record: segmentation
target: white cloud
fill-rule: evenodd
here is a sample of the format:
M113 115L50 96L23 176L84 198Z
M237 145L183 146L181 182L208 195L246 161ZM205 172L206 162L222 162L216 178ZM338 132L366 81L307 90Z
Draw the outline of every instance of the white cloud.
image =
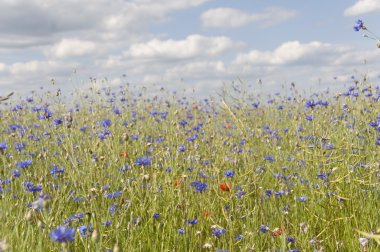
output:
M52 47L45 51L45 52L48 56L52 56L54 57L63 59L64 58L80 56L87 55L94 53L97 49L96 45L95 43L91 41L82 40L75 38L71 38L73 39L63 39L58 43L52 46Z
M317 41L312 42L303 44L298 41L290 41L284 43L272 51L265 51L253 50L248 53L236 55L238 56L235 59L234 63L238 65L250 64L259 65L274 65L297 64L311 64L327 62L332 61L335 57L348 49L347 47L343 46L335 46L330 44Z
M378 11L380 11L380 1L378 0L358 0L355 4L351 6L344 11L344 15L349 16L354 16L368 13Z
M200 57L215 56L223 53L238 46L238 43L234 43L230 38L224 37L207 37L195 34L197 35L190 35L183 40L172 40L174 39L164 40L154 39L144 43L132 44L127 52L123 53L125 57L137 59L149 59L153 60L164 59L188 59L196 57Z
M257 23L261 26L269 26L277 24L285 21L296 16L297 12L293 10L289 10L281 8L275 7L271 7L273 8L268 8L263 11L259 13L248 13L238 9L228 8L219 8L211 9L205 12L201 16L202 24L204 27L223 28L232 28L241 27L253 22Z

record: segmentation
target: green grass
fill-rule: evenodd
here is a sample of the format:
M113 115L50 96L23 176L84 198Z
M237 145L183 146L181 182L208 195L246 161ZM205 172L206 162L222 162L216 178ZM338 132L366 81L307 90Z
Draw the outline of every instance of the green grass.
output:
M236 100L232 91L220 100L199 101L166 95L153 99L143 98L124 91L110 96L103 92L77 95L73 102L64 102L58 97L34 96L32 102L11 100L1 105L1 127L0 142L9 145L0 154L1 179L0 222L0 248L6 245L10 251L118 251L231 251L287 251L294 249L305 251L378 251L380 247L375 238L370 238L364 247L358 240L379 233L380 186L379 131L369 125L380 115L379 99L375 99L380 91L372 86L367 92L360 84L346 96L342 95L335 98L321 95L307 99L292 93L291 98L275 95L271 104L264 99L248 95ZM60 226L75 227L74 241L62 243L51 241L50 232ZM43 210L37 210L28 204L36 201L41 193L50 199L44 200ZM105 129L110 133L103 140L98 137L105 127L100 124L107 118L113 123ZM304 107L310 99L330 102L327 106L317 105L313 108ZM147 166L138 166L134 161L146 155L152 163ZM191 183L197 181L207 184L207 190L199 192ZM26 182L41 186L43 191L29 192ZM51 118L39 119L46 112L32 110L48 106ZM231 191L222 191L219 185L224 182L232 182ZM18 162L32 160L32 165L25 168L17 167ZM91 226L85 235L80 235L78 228L84 225ZM54 165L65 170L61 173L51 174ZM230 179L223 174L229 169L236 173ZM120 191L120 196L111 199L105 196ZM67 222L68 218L82 213L83 217ZM218 237L215 232L219 228L227 231ZM56 118L62 118L63 124L53 124ZM268 226L267 232L260 231L261 224ZM260 100L260 104L257 109L250 104ZM177 150L182 144L186 147L184 153ZM121 111L120 116L113 112L115 106ZM197 224L188 224L188 220L198 219ZM14 148L23 142L24 146L20 151ZM71 109L71 119L64 115ZM14 176L14 169L18 169L20 176ZM305 116L314 116L312 121L307 120ZM196 133L196 140L187 140ZM158 219L152 217L155 213L159 214ZM79 130L86 125L86 131Z

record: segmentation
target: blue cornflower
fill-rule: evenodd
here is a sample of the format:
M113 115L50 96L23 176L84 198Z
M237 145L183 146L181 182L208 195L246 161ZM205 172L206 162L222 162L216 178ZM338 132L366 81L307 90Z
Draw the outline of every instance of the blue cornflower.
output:
M275 161L274 157L271 155L267 156L264 157L264 158L266 161L273 162Z
M208 185L207 183L203 183L200 181L194 181L196 182L192 182L189 184L193 187L195 187L196 191L201 192L206 191L208 189Z
M185 145L182 145L178 146L178 150L177 148L178 152L185 152L186 148L186 146Z
M118 107L113 107L113 112L117 115L121 115L121 113L120 109L116 108Z
M111 199L113 199L119 197L121 194L122 196L122 191L117 191L117 192L105 194L105 197Z
M64 221L65 224L70 223L74 220L74 222L76 222L81 219L85 216L85 213L77 213L79 214L75 214L71 216Z
M117 169L121 172L126 172L130 170L130 166L128 165L123 166L125 167L120 167Z
M289 236L287 237L287 241L291 243L295 243L296 242L296 238Z
M144 166L142 167L150 166L151 164L151 159L149 157L145 156L141 157L139 157L139 158L135 160L134 164L138 166Z
M269 197L274 193L274 190L269 189L265 191L266 196Z
M281 191L275 192L276 197L277 196L281 196L285 194L285 191L283 190L279 190Z
M307 100L305 106L307 108L311 108L312 109L318 104L313 100Z
M5 142L1 142L0 145L0 150L2 150L2 151L8 148L8 144Z
M306 202L307 198L306 196L302 196L297 199L301 202Z
M321 173L323 174L317 174L316 177L320 179L326 180L327 178L327 174L325 173Z
M181 121L178 123L179 125L184 127L184 126L188 124L189 123L185 120L184 120L182 121Z
M239 234L241 235L236 235L235 238L237 241L241 240L243 237L243 235Z
M90 223L87 227L87 225L83 225L79 227L79 232L81 236L85 236L87 233L88 232L92 232L92 226Z
M265 233L269 231L271 229L267 226L262 224L263 225L260 225L259 231L265 234Z
M62 173L64 173L64 168L60 168L56 165L55 164L51 170L50 169L50 174L57 176Z
M15 149L19 151L20 151L26 147L26 143L19 143L15 145Z
M160 214L158 213L154 213L153 216L154 219L158 219L160 216Z
M15 169L11 171L13 177L20 177L21 176L21 172L17 169Z
M47 119L51 118L53 114L52 113L47 107L43 107L45 108L41 108L38 110L36 110L40 112L40 114L38 116L39 119Z
M103 222L100 224L107 227L111 226L111 221L109 220L105 221L107 222Z
M310 115L306 116L305 115L305 119L308 121L312 121L314 118L314 116Z
M178 230L178 234L183 235L185 232L183 228L179 228Z
M212 235L218 238L227 232L225 229L221 228L216 228L212 230Z
M356 25L352 28L356 31L362 30L360 29L366 30L366 26L365 28L363 21L360 19L359 18L356 22Z
M109 208L109 212L113 215L114 215L116 211L119 207L118 205L114 204L112 204Z
M112 125L112 121L109 119L104 119L104 120L100 122L100 123L103 128L107 128L111 126Z
M63 226L60 226L50 232L50 236L52 240L52 242L57 242L61 243L72 242L74 241L75 233L75 228Z
M196 139L198 136L198 134L194 134L191 136L186 140L191 141L197 140Z
M55 118L53 122L54 124L54 125L58 126L62 124L63 123L63 119L61 118L56 118L56 120Z
M223 174L227 177L232 178L234 176L235 172L234 170L228 170Z
M194 225L198 223L198 219L191 219L193 220L189 220L186 222L190 225Z

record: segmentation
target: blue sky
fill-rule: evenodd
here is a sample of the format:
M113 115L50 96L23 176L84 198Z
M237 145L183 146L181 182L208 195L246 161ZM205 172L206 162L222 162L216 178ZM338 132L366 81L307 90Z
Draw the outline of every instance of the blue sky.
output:
M89 77L96 78L98 87L116 87L129 82L134 86L161 87L171 90L195 92L202 96L214 95L224 85L228 85L239 78L251 86L261 80L265 91L272 92L281 91L282 86L288 87L293 81L299 89L315 92L327 89L342 90L344 86L352 83L351 75L360 78L366 74L373 83L378 84L380 73L380 50L376 46L377 42L362 37L362 32L354 32L353 26L359 17L375 33L380 34L380 0L311 1L295 0L280 1L268 0L113 0L52 1L36 0L2 0L0 4L0 94L12 91L22 95L41 87L51 88L50 79L55 79L55 87L65 91L89 86Z

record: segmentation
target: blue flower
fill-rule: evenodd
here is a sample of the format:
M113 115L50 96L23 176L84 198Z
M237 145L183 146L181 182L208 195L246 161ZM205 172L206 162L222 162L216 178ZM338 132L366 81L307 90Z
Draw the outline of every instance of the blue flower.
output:
M198 136L198 134L194 134L187 139L189 141L194 141Z
M87 225L83 225L79 227L79 232L81 236L85 236L87 233L88 232L92 232L92 226L90 223L87 227Z
M58 126L62 124L63 123L63 119L61 118L56 118L56 120L55 118L53 122L54 124L54 125Z
M207 183L203 183L200 181L193 181L195 182L191 182L190 185L193 187L195 187L196 191L201 192L206 191L208 189L208 185Z
M74 241L75 233L75 229L71 227L61 226L58 227L50 232L50 236L52 240L52 242L57 242L61 243L72 242Z
M178 147L178 152L185 152L186 148L186 146L185 145L181 145L179 146Z
M20 177L21 176L21 172L17 169L15 169L11 171L13 177Z
M100 223L102 224L102 225L107 227L111 226L111 222L112 221L108 220L105 222Z
M235 239L238 241L242 239L243 237L244 236L240 234L240 235L235 236Z
M134 164L138 166L144 166L142 167L150 166L151 164L151 159L149 157L145 156L141 157L139 157L139 158L135 160Z
M158 219L160 216L160 214L158 213L154 213L153 216L154 219Z
M259 231L263 233L264 234L270 230L271 229L267 226L262 224L263 225L260 225Z
M352 28L356 31L358 31L362 29L365 30L366 28L364 25L363 21L359 19L358 19L355 26Z
M186 222L190 225L194 225L198 223L198 220L196 219L191 219L193 220L189 220Z
M234 170L228 170L223 174L227 177L232 178L234 176L235 172Z
M179 228L178 230L178 234L183 235L185 231L184 230L183 228Z
M111 126L112 125L112 121L110 119L106 119L104 120L100 123L103 128L107 128Z
M212 235L218 238L227 232L225 229L221 228L217 228L212 230Z
M8 144L5 142L1 142L0 145L0 150L4 150L8 148Z
M296 242L296 238L289 236L287 237L287 241L291 243L295 243Z
M107 198L112 199L119 197L122 193L122 191L117 191L117 192L105 194L106 199Z
M302 196L297 199L301 202L306 202L307 198L306 196Z

